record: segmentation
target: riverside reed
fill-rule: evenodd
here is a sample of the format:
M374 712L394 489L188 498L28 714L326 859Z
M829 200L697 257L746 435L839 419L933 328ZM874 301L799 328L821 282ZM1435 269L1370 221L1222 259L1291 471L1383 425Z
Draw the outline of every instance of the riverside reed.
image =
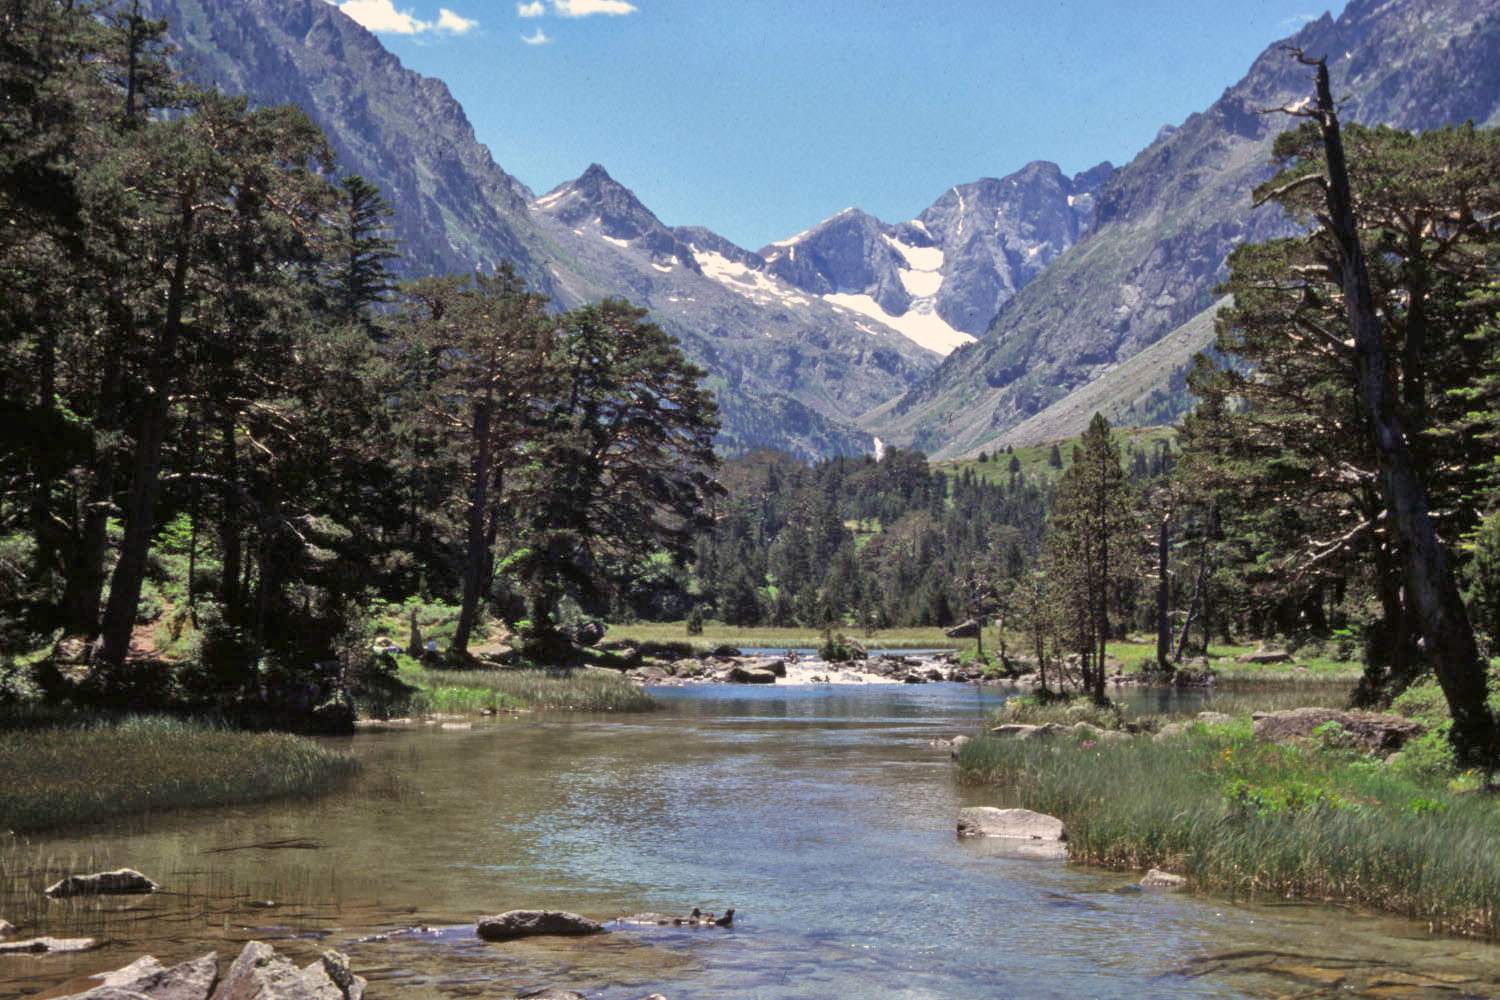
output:
M411 699L409 710L418 713L475 713L488 709L497 711L527 709L584 712L627 712L652 710L657 704L651 697L617 673L600 670L579 670L569 671L536 669L467 671L450 671L403 668L401 678L418 689Z
M1404 915L1444 932L1500 938L1500 853L1495 852L1495 830L1500 827L1500 804L1477 790L1475 776L1446 774L1417 753L1387 763L1324 746L1285 746L1257 742L1248 719L1222 725L1191 724L1183 735L1158 741L1146 737L1115 743L1088 740L1026 741L980 738L965 746L958 760L962 781L1003 785L1014 803L1057 816L1067 824L1069 854L1075 861L1120 868L1162 867L1186 875L1192 887L1242 897L1258 894L1341 901Z
M309 739L285 734L241 732L203 723L158 717L131 717L119 721L0 732L0 830L26 831L52 828L113 816L199 806L238 804L286 796L316 794L336 786L358 770L356 759Z

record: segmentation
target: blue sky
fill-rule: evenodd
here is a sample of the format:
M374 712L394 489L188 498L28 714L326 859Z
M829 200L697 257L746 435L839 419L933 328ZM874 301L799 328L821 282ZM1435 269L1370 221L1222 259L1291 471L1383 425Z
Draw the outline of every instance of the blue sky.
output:
M1152 140L1159 129L1211 104L1265 47L1326 8L1300 0L576 0L340 0L344 10L373 29L411 69L446 80L500 165L541 194L599 161L670 225L702 224L751 249L800 230L852 204L892 222L910 218L954 184L1008 173L1034 159L1053 160L1071 174L1106 159L1121 165Z

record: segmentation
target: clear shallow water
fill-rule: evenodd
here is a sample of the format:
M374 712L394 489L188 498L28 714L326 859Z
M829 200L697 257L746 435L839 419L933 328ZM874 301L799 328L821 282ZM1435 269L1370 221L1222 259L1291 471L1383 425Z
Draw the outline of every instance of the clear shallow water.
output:
M1500 949L1427 937L1410 924L1311 906L1234 905L1222 900L1134 892L1132 875L1002 857L953 835L956 809L968 804L1004 804L994 790L958 788L946 753L927 742L973 729L1004 697L965 685L827 687L692 687L661 690L664 711L637 717L497 720L454 732L433 727L359 735L348 742L367 765L352 789L323 800L172 817L36 843L37 853L133 864L183 895L162 894L140 905L135 919L110 923L111 947L77 958L0 958L0 996L24 996L74 975L122 965L147 950L173 960L260 936L305 956L329 945L348 951L379 997L506 996L552 984L615 1000L658 991L675 1000L715 997L1195 997L1500 995ZM567 908L603 918L644 910L685 911L737 907L734 930L627 930L592 939L487 945L472 937L475 916L523 906ZM430 930L362 943L366 935L414 925ZM245 847L292 839L301 847Z

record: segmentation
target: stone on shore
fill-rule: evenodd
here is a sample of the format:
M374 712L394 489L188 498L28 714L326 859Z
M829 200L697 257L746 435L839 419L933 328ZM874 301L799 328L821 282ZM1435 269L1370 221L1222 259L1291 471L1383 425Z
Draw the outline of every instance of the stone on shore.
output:
M1069 727L1065 727L1054 723L1046 723L1038 725L1010 723L994 727L989 730L990 735L997 738L1020 739L1036 739L1054 736L1067 731Z
M1185 888L1187 884L1187 879L1180 875L1151 868L1140 881L1139 885L1143 888L1148 889L1171 891Z
M14 935L16 931L16 927L4 919L0 919L0 940L8 938Z
M1418 722L1395 715L1314 707L1254 713L1252 717L1256 739L1268 742L1281 742L1314 736L1314 732L1336 744L1368 753L1385 755L1399 751L1409 739L1425 732L1425 727Z
M488 941L501 941L534 936L571 936L601 933L605 930L600 923L567 911L518 909L482 918L477 922L476 933L482 939Z
M60 880L45 890L48 897L61 898L84 895L113 894L149 894L158 890L158 884L141 873L130 868L123 868L114 871L81 875L72 875Z
M517 995L515 1000L587 1000L584 994L569 990L550 987Z
M955 736L951 742L950 757L956 760L960 755L964 746L971 742L971 737L964 735Z
M959 837L991 837L1030 840L1063 841L1067 838L1063 821L1051 816L1022 808L1003 809L994 807L969 807L960 810L957 830Z
M1224 713L1213 711L1205 711L1197 713L1196 721L1206 724L1213 725L1227 724L1233 721L1232 716Z
M975 619L969 619L945 630L945 635L950 638L976 638L980 633L981 627Z
M1236 662L1248 664L1260 664L1265 665L1289 662L1292 658L1291 654L1284 650L1272 649L1263 647L1249 653L1238 656Z

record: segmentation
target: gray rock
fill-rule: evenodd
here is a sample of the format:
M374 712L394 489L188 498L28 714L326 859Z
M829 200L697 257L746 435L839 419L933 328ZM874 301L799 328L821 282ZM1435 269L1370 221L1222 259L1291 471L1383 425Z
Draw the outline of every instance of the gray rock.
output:
M951 741L950 755L953 759L957 759L960 755L964 746L971 742L971 738L965 735L959 735Z
M1172 722L1164 726L1157 732L1153 738L1155 742L1165 742L1181 735L1186 731L1187 725L1182 722Z
M0 940L14 936L16 929L14 925L3 919L0 919Z
M346 955L332 950L323 953L319 960L307 966L298 976L303 987L320 1000L362 1000L367 985L365 980L353 973Z
M476 931L480 938L489 941L500 941L533 936L566 936L594 934L603 932L603 926L597 922L568 911L538 910L519 909L481 918L477 924Z
M1153 868L1148 871L1138 884L1143 888L1149 889L1171 891L1185 888L1188 880L1182 876Z
M981 628L978 622L972 618L945 630L945 635L950 638L974 638L978 636Z
M1336 744L1374 754L1389 754L1401 749L1409 739L1426 731L1420 723L1395 715L1314 707L1296 709L1271 712L1257 712L1252 715L1255 738L1269 742L1283 742L1294 739L1311 737L1320 727L1336 722L1338 728L1331 737Z
M82 875L71 875L55 883L46 889L46 895L55 898L60 898L83 895L112 894L148 894L157 891L159 885L138 871L126 867L114 871Z
M1069 731L1069 727L1065 727L1054 723L1046 723L1038 725L1010 723L1000 725L989 730L990 735L998 738L1021 739L1039 739L1051 737Z
M957 830L959 837L993 837L1028 840L1062 841L1066 839L1066 831L1063 822L1057 818L1025 809L1003 809L992 807L968 807L960 810Z
M569 990L551 987L540 990L517 995L516 1000L588 1000L583 994Z
M1206 724L1213 725L1225 724L1233 721L1233 717L1227 714L1213 711L1206 711L1198 713L1196 717L1196 721Z

